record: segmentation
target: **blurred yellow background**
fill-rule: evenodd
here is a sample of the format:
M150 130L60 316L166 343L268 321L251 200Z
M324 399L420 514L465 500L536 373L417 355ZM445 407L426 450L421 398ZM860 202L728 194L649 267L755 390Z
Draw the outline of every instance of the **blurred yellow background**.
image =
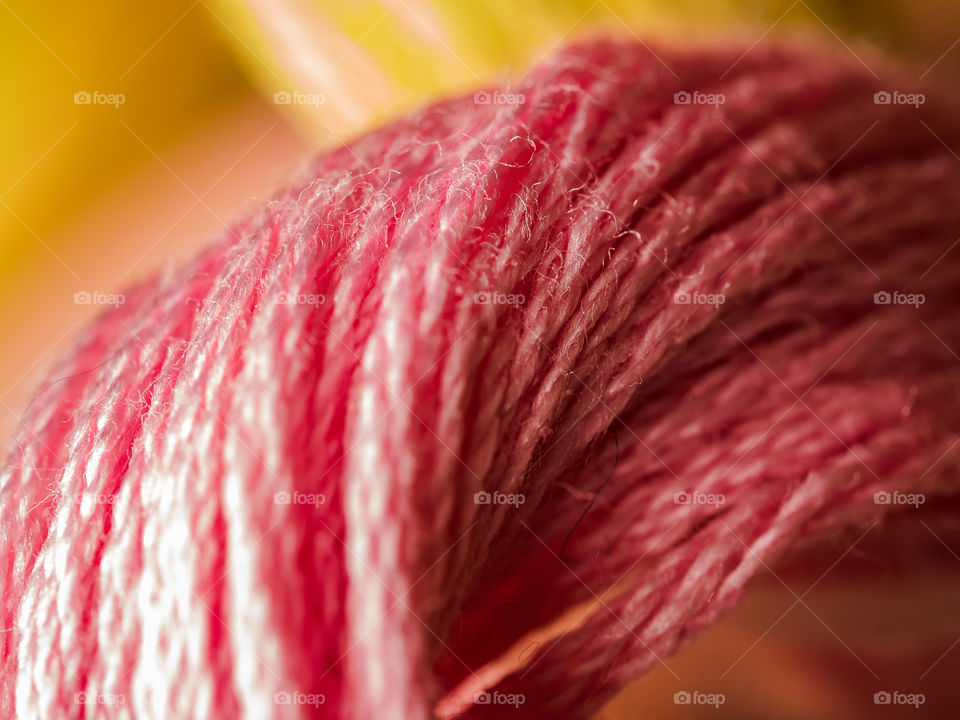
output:
M686 42L718 30L739 35L747 43L799 29L854 47L867 41L896 53L921 76L953 84L960 65L960 15L955 0L492 0L480 4L453 0L174 0L135 3L101 0L80 4L0 0L0 266L0 438L6 443L27 400L55 356L101 306L74 303L75 293L115 293L147 274L191 256L253 197L266 197L311 151L333 145L433 97L508 78L561 42L599 30ZM914 579L907 593L881 584L874 593L884 600L867 615L844 588L825 582L808 599L830 626L795 609L766 637L756 640L794 599L773 578L757 583L743 606L668 664L693 688L708 691L719 683L731 701L714 717L872 717L873 706L861 707L862 694L876 684L833 636L834 631L875 663L890 665L891 646L918 664L943 652L941 618L909 618L944 595L940 578ZM681 688L663 668L657 668L604 710L605 719L689 717L690 710L672 704L672 693ZM940 684L959 667L948 653L933 681ZM717 669L738 661L736 669L719 682Z

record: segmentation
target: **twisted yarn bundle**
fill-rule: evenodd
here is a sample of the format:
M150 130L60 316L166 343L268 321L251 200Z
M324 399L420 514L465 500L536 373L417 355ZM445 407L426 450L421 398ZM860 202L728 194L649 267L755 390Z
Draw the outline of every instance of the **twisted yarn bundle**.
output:
M13 718L331 718L407 720L435 717L586 718L626 682L666 659L734 603L756 571L819 540L857 533L907 506L877 502L877 493L924 494L928 506L957 495L958 381L960 266L960 165L946 146L959 147L957 113L930 94L923 105L875 102L876 92L914 92L891 70L879 81L855 58L813 48L650 49L639 43L604 40L567 49L533 70L518 87L440 103L321 157L275 198L252 211L192 264L138 287L88 329L31 403L0 479L0 715ZM485 671L518 641L598 595L606 598L598 611L495 676Z

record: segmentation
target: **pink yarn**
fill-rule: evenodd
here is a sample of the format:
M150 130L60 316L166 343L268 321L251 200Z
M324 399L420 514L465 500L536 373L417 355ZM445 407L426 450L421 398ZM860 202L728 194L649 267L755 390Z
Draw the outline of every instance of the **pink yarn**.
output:
M0 715L5 718L431 718L440 707L465 718L578 718L588 716L625 683L677 650L734 603L756 570L822 540L857 535L889 514L918 512L895 498L924 494L927 508L957 495L960 260L960 165L946 146L959 148L957 113L931 93L923 106L874 103L876 91L917 92L894 73L878 81L854 58L813 49L738 48L651 52L640 44L600 41L566 50L530 73L512 95L446 101L319 158L302 178L251 214L190 266L141 286L91 327L31 404L0 478L2 676ZM620 582L604 607L497 678L482 670L525 635Z

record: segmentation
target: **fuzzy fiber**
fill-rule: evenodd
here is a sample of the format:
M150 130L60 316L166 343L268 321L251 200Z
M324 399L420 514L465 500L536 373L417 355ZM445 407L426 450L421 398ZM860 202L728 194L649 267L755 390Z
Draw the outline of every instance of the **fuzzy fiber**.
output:
M496 101L448 100L320 157L281 193L252 211L193 263L138 287L88 329L29 406L0 478L0 716L7 718L336 718L346 720L426 720L442 707L465 718L582 718L593 712L621 686L668 657L737 600L756 571L818 541L850 537L909 507L874 502L876 492L923 493L929 507L958 494L960 300L960 208L959 115L930 92L922 106L874 103L877 90L912 91L889 69L879 81L857 58L813 48L650 49L639 43L607 40L576 46L549 59ZM601 609L495 677L484 671L519 639L605 592ZM473 693L484 689L524 702L476 704ZM717 96L713 105L675 102L680 91Z

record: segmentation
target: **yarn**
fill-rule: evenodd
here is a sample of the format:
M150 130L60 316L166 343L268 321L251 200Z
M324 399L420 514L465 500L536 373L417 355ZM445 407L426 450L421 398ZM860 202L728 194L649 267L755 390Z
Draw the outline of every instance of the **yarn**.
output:
M430 718L438 712L466 717L577 718L590 715L618 688L683 646L738 598L753 574L784 556L918 510L900 499L923 496L927 508L956 495L960 326L956 314L960 226L957 114L930 89L922 105L874 102L876 92L917 93L899 74L868 57L883 81L852 56L815 47L656 48L630 42L598 41L564 50L536 68L516 88L442 102L322 156L272 200L253 209L196 261L135 288L85 332L30 405L0 478L1 716L21 718ZM519 640L598 596L603 607L520 659L502 656Z

